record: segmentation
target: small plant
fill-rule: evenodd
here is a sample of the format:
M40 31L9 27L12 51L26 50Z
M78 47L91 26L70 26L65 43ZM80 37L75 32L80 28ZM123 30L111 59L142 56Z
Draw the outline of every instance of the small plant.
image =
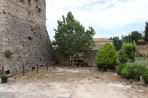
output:
M6 50L4 54L6 58L10 59L11 58L13 54L10 50Z
M3 74L0 76L2 78L6 78L9 77Z

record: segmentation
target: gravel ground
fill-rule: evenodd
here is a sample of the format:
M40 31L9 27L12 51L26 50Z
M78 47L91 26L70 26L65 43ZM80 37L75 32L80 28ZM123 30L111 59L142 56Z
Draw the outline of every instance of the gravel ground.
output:
M44 69L41 69L37 75L35 71L34 71L26 73L23 77L22 74L18 74L10 78L7 84L0 84L0 98L112 98L148 98L148 86L144 85L139 85L135 83L131 83L128 81L124 79L119 76L117 76L115 72L101 72L94 68L84 68L86 67L81 68L57 67L54 69L50 68L48 72Z

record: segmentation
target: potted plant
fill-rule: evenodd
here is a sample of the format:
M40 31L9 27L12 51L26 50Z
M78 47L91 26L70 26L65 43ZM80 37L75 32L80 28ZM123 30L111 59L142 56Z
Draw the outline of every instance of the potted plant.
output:
M1 82L3 83L7 83L8 79L8 76L4 75L1 75Z

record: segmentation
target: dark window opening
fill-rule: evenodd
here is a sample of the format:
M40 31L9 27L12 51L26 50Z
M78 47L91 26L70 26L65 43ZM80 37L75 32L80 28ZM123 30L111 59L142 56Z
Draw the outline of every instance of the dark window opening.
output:
M30 7L31 5L31 0L28 0L28 3Z
M28 39L31 40L32 40L32 37L29 36Z
M38 8L38 12L40 13L41 12L41 8Z
M7 14L6 13L3 9L3 14Z
M41 12L41 7L40 9L37 5L36 7L36 12L40 12L39 13Z

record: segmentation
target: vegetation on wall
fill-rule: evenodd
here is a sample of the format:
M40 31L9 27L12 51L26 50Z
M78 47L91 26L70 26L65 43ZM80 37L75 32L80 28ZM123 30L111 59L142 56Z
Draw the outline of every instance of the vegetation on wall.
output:
M13 54L10 50L7 50L4 52L4 56L9 59L11 58Z

